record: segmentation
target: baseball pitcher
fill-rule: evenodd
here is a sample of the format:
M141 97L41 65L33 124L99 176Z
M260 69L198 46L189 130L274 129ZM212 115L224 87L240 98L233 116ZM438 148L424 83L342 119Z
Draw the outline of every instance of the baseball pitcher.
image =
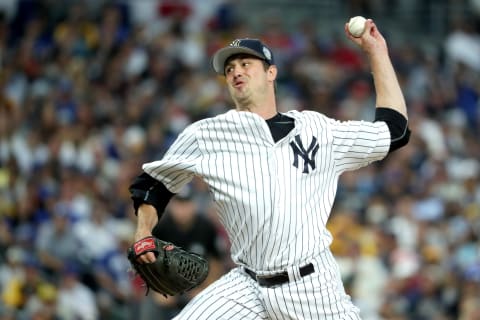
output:
M142 173L135 179L130 188L137 216L136 243L129 257L137 265L151 266L161 264L161 272L156 273L152 267L145 272L167 280L183 271L167 258L173 245L155 245L151 232L161 216L170 198L195 176L199 176L209 185L220 219L228 233L231 243L231 256L237 266L196 296L175 319L189 320L216 319L242 320L273 319L360 319L359 311L344 290L338 266L329 248L333 238L326 227L335 197L339 177L344 171L356 169L385 158L387 154L407 144L410 135L404 98L389 56L386 41L372 20L367 18L364 32L358 37L353 37L345 23L345 35L363 50L370 64L376 95L375 118L374 122L358 121L339 121L314 111L291 111L279 113L276 106L275 81L278 73L273 54L266 44L256 39L238 39L213 54L212 65L215 72L225 77L226 86L236 107L226 113L190 124L177 138L161 160L143 164ZM187 290L203 279L206 270L200 257L193 257L194 262L185 285L165 291L167 295ZM156 289L162 292L162 285L157 284Z

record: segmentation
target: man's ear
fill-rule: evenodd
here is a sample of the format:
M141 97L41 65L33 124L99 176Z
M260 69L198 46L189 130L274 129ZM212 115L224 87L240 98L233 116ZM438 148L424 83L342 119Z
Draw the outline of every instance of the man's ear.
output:
M276 77L277 77L277 73L278 71L276 66L275 65L271 65L267 70L267 76L269 80L274 81L275 81Z

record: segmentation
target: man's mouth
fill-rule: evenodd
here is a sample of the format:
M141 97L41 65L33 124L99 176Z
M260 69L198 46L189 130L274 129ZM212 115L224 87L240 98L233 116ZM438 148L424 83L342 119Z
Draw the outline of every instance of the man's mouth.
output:
M243 86L244 84L244 82L242 81L236 81L233 86L236 88L239 88Z

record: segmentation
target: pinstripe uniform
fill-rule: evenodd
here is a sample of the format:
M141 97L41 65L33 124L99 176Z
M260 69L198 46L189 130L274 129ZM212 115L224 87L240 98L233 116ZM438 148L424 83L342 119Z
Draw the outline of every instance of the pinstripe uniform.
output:
M332 238L325 227L334 201L339 176L342 172L359 168L386 157L390 144L390 132L385 122L337 121L313 111L290 111L284 114L294 119L295 126L285 137L275 142L265 120L255 113L232 110L221 115L191 124L180 135L161 160L145 164L143 170L164 184L172 193L176 193L195 176L200 176L209 185L219 216L230 238L232 260L239 265L217 281L192 300L177 318L182 319L359 319L358 311L344 291L338 267L329 250ZM290 281L280 286L262 287L245 270L253 270L260 277L286 271ZM311 263L316 271L306 276L300 275L299 267Z

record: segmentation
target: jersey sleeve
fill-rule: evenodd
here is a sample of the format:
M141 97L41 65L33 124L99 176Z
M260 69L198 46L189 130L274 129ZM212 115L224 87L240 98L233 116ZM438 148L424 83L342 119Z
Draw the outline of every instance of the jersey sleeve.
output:
M191 181L196 172L196 167L199 161L201 155L196 137L196 131L199 126L195 123L186 128L176 139L167 151L162 159L154 162L146 163L141 168L152 177L160 181L173 193L178 193L184 185Z
M365 166L375 161L383 159L388 153L391 141L390 136L390 132L387 125L384 121L373 122L361 121L341 121L330 119L335 166L339 172L357 169Z

